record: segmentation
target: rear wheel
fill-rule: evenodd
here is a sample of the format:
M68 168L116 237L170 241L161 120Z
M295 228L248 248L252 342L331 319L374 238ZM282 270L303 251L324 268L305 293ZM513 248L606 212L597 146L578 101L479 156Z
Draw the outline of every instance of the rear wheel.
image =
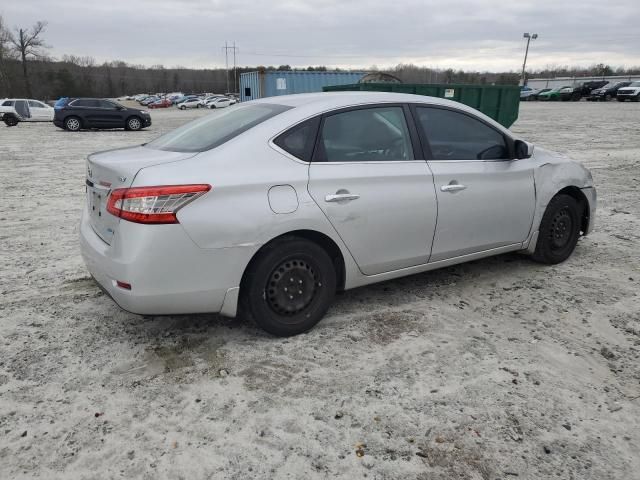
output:
M610 94L606 94L604 98L605 98L605 101L610 101L612 99L612 95Z
M540 263L551 264L561 263L569 257L575 249L580 233L580 222L582 214L581 207L573 197L563 194L558 194L551 201L547 207L540 224L539 234L535 251L532 258Z
M290 236L275 241L264 249L250 267L246 274L241 287L240 309L241 314L252 319L267 332L277 336L289 336L299 334L309 330L322 319L332 302L336 288L336 273L332 260L325 250L316 244L301 238Z
M16 126L19 122L18 117L12 114L5 114L2 118L2 119L8 128L9 127Z
M131 117L127 120L125 128L126 130L135 131L139 130L142 128L142 124L141 120L137 117Z
M79 118L73 116L66 119L64 124L67 131L79 131L81 128L81 122Z

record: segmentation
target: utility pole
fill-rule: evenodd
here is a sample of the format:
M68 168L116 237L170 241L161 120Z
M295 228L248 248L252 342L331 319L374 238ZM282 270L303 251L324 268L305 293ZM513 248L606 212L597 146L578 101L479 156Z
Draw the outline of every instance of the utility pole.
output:
M524 33L522 37L527 39L527 41L524 59L522 70L522 86L526 86L526 79L525 74L526 64L528 53L530 42L532 38L534 40L538 38L538 34L536 33L531 34L527 33Z
M226 81L226 93L230 93L229 76L229 61L228 54L229 50L233 50L234 78L234 90L237 83L237 77L236 79L237 74L236 69L236 52L238 49L236 46L234 41L232 46L229 46L227 41L225 41L225 45L226 46L222 47L225 52Z
M236 58L236 54L237 48L234 40L233 45L233 55L234 75L234 80L233 93L236 93L236 89L238 84L237 81L237 71Z

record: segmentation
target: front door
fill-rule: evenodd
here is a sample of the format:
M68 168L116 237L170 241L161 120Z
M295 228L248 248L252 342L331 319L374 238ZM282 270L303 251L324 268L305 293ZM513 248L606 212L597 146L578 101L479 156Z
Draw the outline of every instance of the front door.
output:
M507 140L502 133L488 124L462 112L436 107L416 107L416 119L429 145L433 159L428 162L434 177L438 206L437 226L430 261L432 262L521 243L527 239L531 229L535 205L535 194L532 159L513 159Z
M51 121L52 119L51 109L47 106L41 102L34 100L28 100L28 103L32 117L31 120L34 121Z
M122 128L124 124L123 112L117 105L107 100L98 100L99 104L98 113L100 119L100 123L103 127L112 128Z
M411 136L407 121L408 108L400 105L357 107L329 114L322 120L314 154L309 170L308 192L322 210L346 245L362 272L367 276L427 263L432 243L437 211L433 179L426 162L421 157L415 135Z

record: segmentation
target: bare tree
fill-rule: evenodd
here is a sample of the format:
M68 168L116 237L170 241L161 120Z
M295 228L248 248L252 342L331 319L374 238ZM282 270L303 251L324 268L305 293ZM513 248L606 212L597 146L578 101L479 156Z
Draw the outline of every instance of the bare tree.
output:
M15 33L10 36L10 42L12 43L14 51L18 54L22 63L23 75L27 94L30 98L32 94L28 73L27 63L29 58L37 58L45 56L42 49L49 48L40 36L46 28L47 23L43 21L38 21L29 29L16 28Z
M0 16L0 88L5 88L7 91L10 90L10 85L8 76L6 72L6 60L11 57L12 52L11 51L10 44L11 34L5 24L2 16Z

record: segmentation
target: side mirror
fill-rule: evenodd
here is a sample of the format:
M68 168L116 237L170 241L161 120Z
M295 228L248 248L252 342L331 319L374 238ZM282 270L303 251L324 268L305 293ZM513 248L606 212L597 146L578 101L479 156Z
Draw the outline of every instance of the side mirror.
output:
M521 140L515 140L515 155L517 159L523 159L530 158L533 154L534 148L534 144Z

